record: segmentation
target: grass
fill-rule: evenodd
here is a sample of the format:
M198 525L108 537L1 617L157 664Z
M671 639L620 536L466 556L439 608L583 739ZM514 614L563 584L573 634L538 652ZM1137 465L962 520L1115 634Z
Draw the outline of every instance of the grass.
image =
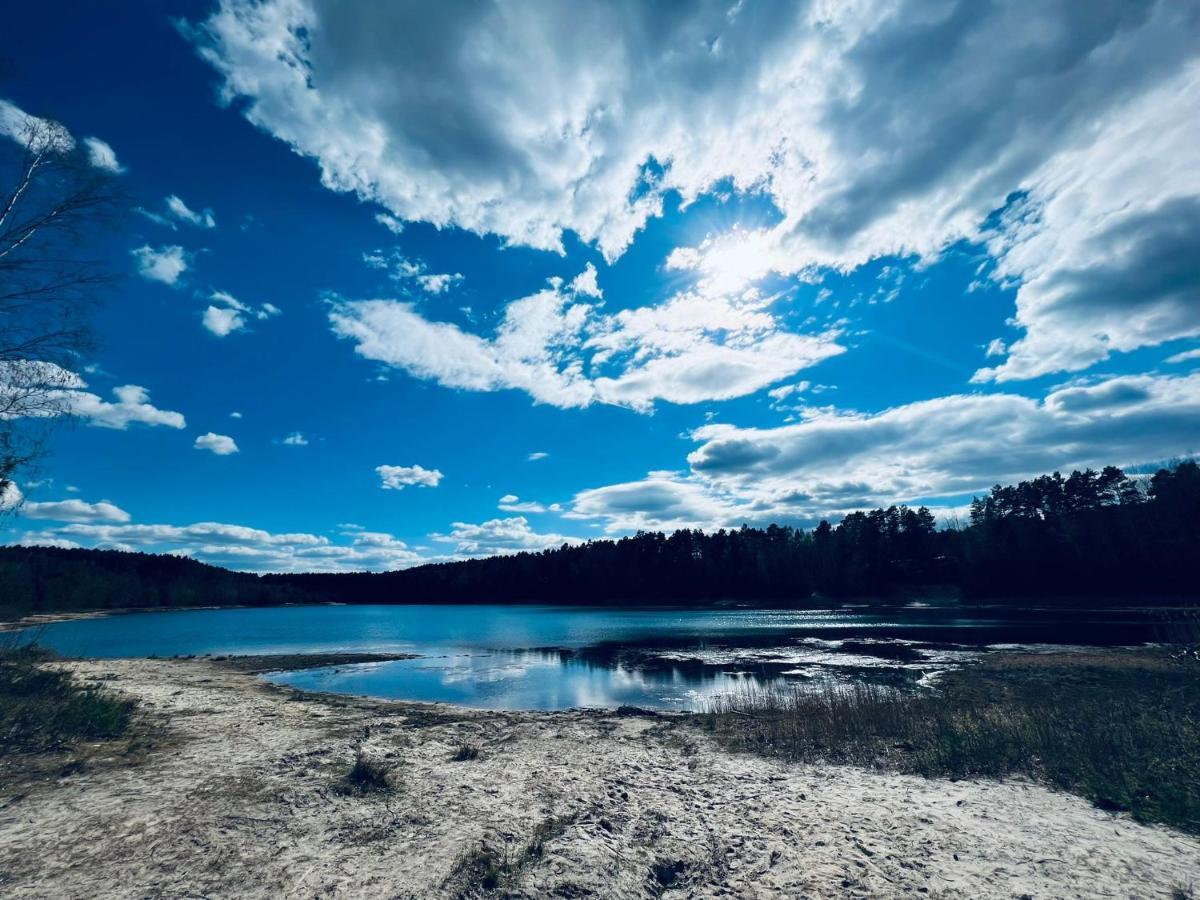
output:
M468 742L462 742L457 747L451 757L451 761L460 762L477 760L480 755L480 749L475 745Z
M1081 795L1103 809L1128 811L1139 821L1165 823L1200 834L1200 665L1193 656L1160 650L1083 653L1007 654L947 675L935 692L903 693L867 685L821 690L796 689L752 692L722 700L700 720L725 743L736 748L798 760L823 760L886 768L929 776L966 777L1024 775Z
M44 665L53 655L33 644L21 642L14 636L7 638L0 648L0 754L49 752L66 749L79 742L115 739L125 735L129 728L135 703L104 687L80 682L69 673Z
M382 763L369 757L366 753L360 750L356 755L354 762L350 769L335 785L335 791L342 794L362 796L375 793L390 793L394 789L388 767Z
M544 856L548 844L562 835L578 817L577 813L558 816L549 816L535 825L527 842L519 848L513 848L506 844L501 850L486 842L473 846L458 857L442 886L459 900L496 895L506 895L516 887L522 872Z

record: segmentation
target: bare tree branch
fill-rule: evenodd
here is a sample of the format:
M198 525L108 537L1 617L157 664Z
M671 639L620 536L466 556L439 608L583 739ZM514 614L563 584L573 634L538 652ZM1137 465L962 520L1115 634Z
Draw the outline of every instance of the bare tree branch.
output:
M92 165L64 127L56 123L30 117L22 143L0 140L0 184L12 185L0 191L0 493L5 490L15 472L31 464L43 451L47 425L72 412L75 392L83 384L72 370L92 342L86 314L96 299L96 291L113 279L103 265L82 252L101 227L114 219L119 206L112 178Z

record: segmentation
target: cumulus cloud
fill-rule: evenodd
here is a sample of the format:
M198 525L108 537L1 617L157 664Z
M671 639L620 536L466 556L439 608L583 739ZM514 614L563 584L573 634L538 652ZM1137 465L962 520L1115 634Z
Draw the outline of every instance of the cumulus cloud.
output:
M375 470L380 477L383 489L403 490L406 486L436 487L444 477L442 471L435 469L426 469L420 465L404 466L380 465Z
M569 289L576 294L598 298L603 298L603 293L598 284L597 271L594 265L590 262L586 264L585 270L578 275L570 282Z
M565 517L576 519L595 519L604 522L609 531L622 533L640 530L671 530L683 528L710 528L732 524L740 515L746 515L745 505L724 497L711 486L696 480L689 480L676 473L654 473L640 481L621 483L583 491L576 495Z
M1067 385L1051 390L1042 400L1006 393L953 395L891 408L874 415L815 410L802 422L775 428L740 428L728 425L707 425L692 432L699 445L687 458L691 469L685 473L653 473L644 480L585 490L574 497L569 516L601 521L611 531L692 526L712 527L775 521L809 521L872 505L963 495L1052 470L1111 464L1131 465L1166 456L1191 454L1200 449L1195 423L1200 415L1200 374L1182 376L1129 375Z
M535 551L580 542L579 538L550 533L538 533L531 528L527 519L521 516L488 520L479 524L454 522L449 533L430 535L435 541L454 545L454 554L461 556L484 556L514 553L524 551Z
M205 328L218 337L223 337L245 328L249 319L264 320L280 314L281 310L270 303L265 303L255 307L242 302L228 292L217 290L209 294L213 304L207 307L202 316L202 323Z
M534 451L529 454L527 458L528 461L536 461L547 458L549 454L542 451Z
M229 436L209 432L196 438L193 445L196 450L208 450L219 456L231 455L240 451L233 438Z
M303 433L297 431L289 434L282 440L282 444L289 446L306 446L309 442Z
M115 152L109 144L97 137L87 137L82 140L87 153L89 162L95 167L114 174L121 174L126 170L119 162Z
M0 361L0 420L27 417L39 418L74 415L93 425L123 430L133 423L183 428L185 421L181 413L156 408L150 403L148 390L138 385L124 385L113 388L114 402L108 401L85 389L89 386L79 375L50 362L23 360Z
M209 305L205 310L202 317L202 325L213 334L219 337L225 337L234 331L242 329L245 325L245 320L239 311L231 308Z
M75 498L58 501L40 502L28 501L21 508L22 516L34 519L45 519L68 522L108 522L125 523L130 521L130 513L107 501L89 503Z
M685 292L660 305L606 313L574 291L553 284L542 291L509 303L492 337L482 337L450 323L429 320L410 303L393 300L340 301L331 307L330 318L335 334L355 341L357 353L449 387L478 391L522 389L537 402L563 407L583 407L599 401L647 411L657 398L683 404L742 396L843 351L833 330L810 336L782 331L765 298L753 290L734 297Z
M179 429L184 428L186 424L184 416L177 412L159 409L149 402L149 393L146 388L136 385L123 385L112 389L117 402L105 401L97 395L83 390L65 391L70 413L86 420L92 425L120 430L124 430L131 424L142 424L150 426L164 426Z
M380 571L407 567L426 560L397 538L389 534L362 530L344 531L338 543L325 536L306 533L274 533L246 526L219 522L201 522L188 525L150 524L107 524L82 521L23 534L18 542L24 545L75 547L81 546L171 553L238 570L260 572L317 572Z
M137 264L139 274L148 280L157 281L173 286L178 283L180 276L189 268L189 254L180 246L176 245L153 248L147 245L131 250Z
M1200 139L1200 14L1193 3L1025 2L998 4L872 0L851 4L621 4L619 10L537 3L447 6L437 11L386 5L353 11L331 0L225 0L191 35L249 121L317 161L324 185L384 205L395 217L498 234L510 242L559 251L567 229L615 259L672 191L687 203L719 186L768 196L781 214L777 225L700 245L673 260L731 291L773 270L813 277L885 256L933 258L960 239L985 242L995 264L992 276L1019 288L1016 322L1024 331L1005 360L977 377L1002 381L1086 366L1108 354L1199 332L1195 256L1200 159L1191 149Z

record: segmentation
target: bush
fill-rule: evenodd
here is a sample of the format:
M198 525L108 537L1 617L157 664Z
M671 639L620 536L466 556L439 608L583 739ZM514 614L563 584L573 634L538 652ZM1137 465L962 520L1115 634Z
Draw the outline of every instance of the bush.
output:
M134 703L100 686L80 683L69 673L45 666L50 654L34 645L11 639L0 650L0 752L38 752L62 749L78 741L114 739L124 735L130 724Z

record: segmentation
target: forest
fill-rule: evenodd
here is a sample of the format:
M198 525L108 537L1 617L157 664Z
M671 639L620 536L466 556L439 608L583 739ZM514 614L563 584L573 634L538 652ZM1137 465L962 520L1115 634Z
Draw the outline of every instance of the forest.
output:
M929 509L898 506L848 514L836 526L824 520L811 530L779 525L712 531L643 532L616 540L597 540L543 551L426 565L385 573L255 575L232 572L181 557L109 551L27 547L0 547L0 604L9 614L58 610L273 604L330 601L354 603L439 603L672 604L735 601L784 606L813 606L832 599L907 600L924 592L957 595L965 602L1050 600L1057 602L1193 602L1200 595L1200 466L1190 459L1136 478L1115 467L1041 476L1012 486L998 486L972 502L969 523L939 525Z

